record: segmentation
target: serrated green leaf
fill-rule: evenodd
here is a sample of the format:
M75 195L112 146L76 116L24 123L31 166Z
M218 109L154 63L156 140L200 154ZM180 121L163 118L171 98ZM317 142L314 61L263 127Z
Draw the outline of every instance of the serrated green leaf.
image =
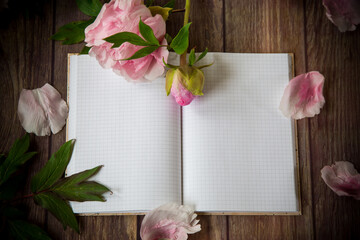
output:
M69 204L54 194L50 192L44 192L34 196L34 198L35 202L49 211L63 224L65 230L67 225L68 226L72 228L79 233L79 230L78 223L74 214Z
M89 50L92 48L90 47L84 46L81 51L80 54L80 55L84 55L89 53Z
M171 13L172 8L156 6L151 6L153 7L149 7L150 13L151 11L152 16L156 16L157 14L161 15L165 22L168 19L169 15L170 11Z
M86 21L82 21L72 22L61 27L58 30L55 34L50 37L50 39L54 40L63 41L62 44L64 45L68 45L77 43L82 42L85 38L85 34L84 32L86 27L92 23L95 19L96 18L91 18L90 20Z
M20 187L24 184L25 176L24 174L13 174L7 181L0 186L0 199L3 200L9 200L14 198Z
M15 239L23 240L27 240L31 239L36 240L51 240L51 239L45 231L39 227L35 225L22 220L11 220L13 221L8 221L9 225L9 228L10 232Z
M123 60L131 60L141 58L146 56L157 50L160 46L147 46L149 47L145 47L141 49L136 52L135 53L135 54L130 57L126 59L120 59Z
M173 82L174 75L176 71L176 69L169 69L166 74L166 80L165 89L168 97L169 93L170 94Z
M30 152L26 153L29 147L30 143L30 139L29 134L25 134L23 137L15 141L15 142L11 148L9 153L7 157L0 166L0 185L7 181L12 174L18 169L18 167L22 165L36 154L36 152Z
M171 43L170 46L176 53L180 55L184 53L187 49L189 44L189 28L191 24L191 22L182 27Z
M153 4L154 0L147 0L146 3L146 7L149 7Z
M208 48L206 48L200 55L196 61L195 62L195 63L199 61L205 57L208 52Z
M192 66L195 62L196 58L195 53L195 49L193 48L190 53L189 56L189 65Z
M101 11L102 5L100 1L98 0L76 0L76 2L80 11L89 16L91 16L96 17L99 13Z
M61 146L59 150L54 154L51 157L43 168L32 178L31 185L31 191L34 193L50 188L63 174L70 160L75 142L75 140L70 140Z
M175 4L175 0L170 0L170 1L163 6L163 7L174 8Z
M79 202L88 201L106 201L102 195L104 193L110 191L107 187L95 182L86 182L87 179L93 176L98 173L102 166L99 166L92 169L81 172L60 180L50 189L64 199L72 201L81 201Z
M155 36L153 31L151 27L147 25L140 19L139 24L139 29L140 33L144 38L145 40L153 45L155 45L159 46L159 42Z
M149 46L152 44L148 42L147 42L139 36L137 34L130 32L121 32L116 34L115 34L103 39L104 40L110 43L114 43L113 44L112 48L115 48L121 46L123 43L128 42L134 45L141 46Z

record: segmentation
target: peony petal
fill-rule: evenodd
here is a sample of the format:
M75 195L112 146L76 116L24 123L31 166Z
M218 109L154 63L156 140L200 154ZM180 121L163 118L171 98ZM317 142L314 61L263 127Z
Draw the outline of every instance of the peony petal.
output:
M360 201L360 174L357 172L352 163L345 161L340 162L336 162L335 165L329 166L325 166L321 171L321 176L325 182L337 195L342 196L351 196Z
M174 203L163 205L148 213L143 220L140 231L141 238L144 240L148 240L164 238L173 239L183 240L187 239L187 234L195 233L201 230L200 225L197 224L196 215L191 208L187 206L182 206Z
M342 32L348 31L352 31L356 29L356 25L360 23L360 1L356 0L323 0L323 5L326 10L326 15L330 21L334 23L338 28Z
M59 132L63 127L68 114L68 108L66 103L61 97L58 91L50 85L46 83L43 87L38 89L30 90L23 89L20 95L18 106L18 113L20 121L24 129L28 132L32 132L39 136L50 135L50 130L55 134Z
M305 117L312 117L319 113L325 102L322 92L324 81L323 75L316 71L315 71L299 75L292 79L287 86L284 91L283 97L282 97L279 108L286 117L290 117L294 119L301 119Z

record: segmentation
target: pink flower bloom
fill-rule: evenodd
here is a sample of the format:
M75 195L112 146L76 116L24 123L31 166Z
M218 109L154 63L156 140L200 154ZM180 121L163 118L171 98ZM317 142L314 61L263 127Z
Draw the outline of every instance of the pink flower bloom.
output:
M186 240L189 234L195 233L201 230L199 223L198 225L199 220L195 220L197 216L190 207L186 206L182 206L174 203L170 204L166 204L159 207L146 214L146 215L142 222L140 231L140 235L143 240L154 240L163 239L182 240Z
M185 106L191 103L196 97L195 95L194 95L182 85L180 81L176 78L175 78L172 85L171 89L171 93L177 103L182 106Z
M85 41L88 47L92 47L88 55L95 57L103 68L112 68L114 72L124 77L130 81L148 81L156 79L164 73L164 65L162 61L163 57L167 62L168 54L168 49L161 47L151 54L143 58L125 61L118 61L118 60L131 57L134 53L144 47L133 45L129 43L124 43L118 48L111 48L112 44L105 41L103 39L119 32L132 32L139 35L139 21L141 17L143 22L152 28L156 37L162 45L168 45L165 39L166 25L161 15L152 16L150 10L138 0L111 0L109 3L105 3L102 8L95 21L85 29Z
M329 20L335 24L341 32L352 31L356 29L356 25L360 23L360 0L323 0L323 4L326 10L326 14Z
M299 75L292 79L286 87L279 107L283 114L287 117L291 117L294 119L301 119L305 117L312 117L320 113L320 109L324 106L325 100L322 93L324 81L324 76L317 71L313 71L308 73Z
M23 127L26 131L30 133L32 132L39 136L50 135L50 130L55 134L59 132L63 127L68 114L68 108L66 103L61 97L60 93L54 88L50 85L46 83L43 87L38 89L30 90L23 89L20 95L18 106L18 115L21 123Z
M335 165L329 166L325 166L321 171L321 176L325 182L337 195L342 196L351 196L360 201L360 174L357 172L352 163L345 161L335 162Z

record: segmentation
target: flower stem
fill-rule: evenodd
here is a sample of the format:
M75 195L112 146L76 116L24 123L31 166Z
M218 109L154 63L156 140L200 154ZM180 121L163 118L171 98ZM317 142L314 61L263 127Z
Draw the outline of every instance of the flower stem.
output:
M185 7L184 22L184 26L188 23L189 19L190 9L190 0L186 0ZM180 56L180 65L182 66L186 65L186 60L187 52L187 48L184 53Z

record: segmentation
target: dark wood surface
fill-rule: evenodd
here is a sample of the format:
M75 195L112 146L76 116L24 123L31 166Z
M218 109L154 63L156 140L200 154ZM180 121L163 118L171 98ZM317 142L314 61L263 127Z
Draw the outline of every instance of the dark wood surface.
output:
M297 75L312 70L319 70L325 77L324 95L326 103L320 114L313 118L298 121L302 204L303 215L299 216L200 216L202 228L201 232L190 236L190 239L360 239L360 202L351 198L339 197L328 188L321 179L320 169L337 161L352 161L360 171L360 130L358 126L360 119L360 31L341 33L326 17L320 0L193 0L190 18L192 22L190 46L196 46L199 52L207 47L210 51L227 52L257 52L261 53L290 52L295 54L295 70ZM70 21L87 19L85 15L78 11L74 0L44 1L36 9L35 13L23 6L1 14L0 35L0 76L1 80L0 97L1 102L0 147L1 152L8 151L14 140L24 134L17 115L17 105L20 92L23 88L37 88L48 82L58 89L65 99L66 93L67 61L66 57L68 52L80 52L82 45L65 46L47 39L61 26ZM79 217L81 236L69 229L64 231L58 221L50 214L29 200L24 202L30 209L29 219L45 228L54 239L140 239L139 232L142 216ZM39 137L31 136L31 148L39 152L28 168L28 179L45 164L50 155L65 141L65 130L49 137ZM182 26L182 13L176 13L171 16L167 25L169 32L173 34ZM185 0L177 0L177 8L182 8ZM165 3L159 0L155 3Z

